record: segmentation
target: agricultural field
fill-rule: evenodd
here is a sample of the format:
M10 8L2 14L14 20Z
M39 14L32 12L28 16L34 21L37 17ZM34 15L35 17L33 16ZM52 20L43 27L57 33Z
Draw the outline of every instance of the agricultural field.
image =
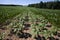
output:
M29 7L24 7L14 6L16 7L12 6L0 6L0 40L60 40L60 13L59 15L60 11L60 10L44 9L41 9Z

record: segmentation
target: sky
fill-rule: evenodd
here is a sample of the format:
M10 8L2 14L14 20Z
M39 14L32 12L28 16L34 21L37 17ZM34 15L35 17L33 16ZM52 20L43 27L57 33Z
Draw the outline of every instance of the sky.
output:
M41 1L45 2L50 1L54 1L52 0L0 0L0 4L15 4L22 5L26 5L34 3L39 3Z

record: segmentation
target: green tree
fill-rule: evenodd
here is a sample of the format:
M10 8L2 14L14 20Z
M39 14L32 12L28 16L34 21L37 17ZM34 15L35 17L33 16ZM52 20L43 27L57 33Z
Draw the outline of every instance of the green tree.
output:
M43 2L42 1L39 3L41 9L42 7L43 9Z

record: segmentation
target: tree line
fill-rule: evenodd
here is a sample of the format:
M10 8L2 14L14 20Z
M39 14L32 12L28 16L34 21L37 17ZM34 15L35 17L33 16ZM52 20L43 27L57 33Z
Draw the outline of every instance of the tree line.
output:
M24 5L20 5L8 4L0 4L0 6L22 6Z
M45 2L41 1L40 3L33 4L29 4L28 7L31 7L42 8L54 9L60 9L60 1L55 1Z

